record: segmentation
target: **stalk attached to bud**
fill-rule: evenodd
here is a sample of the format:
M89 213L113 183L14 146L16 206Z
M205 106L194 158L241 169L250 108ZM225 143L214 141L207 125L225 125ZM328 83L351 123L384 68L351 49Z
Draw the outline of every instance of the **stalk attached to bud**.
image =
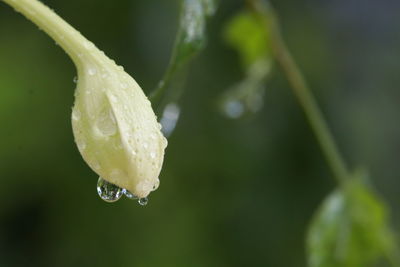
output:
M158 177L162 166L167 141L161 132L161 126L157 121L156 117L149 101L138 84L118 65L72 27L42 3L36 0L2 0L20 12L51 36L69 55L77 67L78 79L75 95L75 102L72 113L72 124L74 136L80 152L90 167L105 180L129 191L137 197L142 198L146 197L159 183Z

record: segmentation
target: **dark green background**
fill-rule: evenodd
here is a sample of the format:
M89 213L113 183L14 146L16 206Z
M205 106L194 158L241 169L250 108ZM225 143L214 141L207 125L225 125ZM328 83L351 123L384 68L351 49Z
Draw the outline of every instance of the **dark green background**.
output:
M31 23L4 4L0 6L0 266L155 266L159 267L242 266L302 267L306 262L304 240L308 223L321 200L334 188L333 180L314 138L281 72L275 69L265 94L264 108L256 115L240 120L229 120L219 113L216 100L224 90L243 77L237 54L223 43L221 36L224 23L242 7L241 1L225 0L210 24L208 46L193 62L182 103L182 117L169 142L159 190L151 195L146 208L124 198L113 205L101 201L96 192L97 177L82 160L73 140L70 119L73 100L75 68L68 57L52 40ZM352 166L367 165L375 185L392 209L394 229L399 229L400 221L399 205L400 109L400 62L400 2L393 0L371 1L343 0L282 0L273 2L282 20L284 34L289 46L313 89L346 158ZM126 69L147 92L155 87L167 64L178 24L179 2L159 0L112 1L100 0L45 0L47 4Z

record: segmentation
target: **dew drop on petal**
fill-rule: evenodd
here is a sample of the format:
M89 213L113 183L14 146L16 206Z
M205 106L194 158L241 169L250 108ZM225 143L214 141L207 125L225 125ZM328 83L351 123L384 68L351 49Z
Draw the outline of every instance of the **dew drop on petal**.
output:
M108 182L100 177L99 178L97 184L97 192L101 199L107 202L114 202L120 199L123 194L123 189L113 184Z
M86 143L84 141L80 140L75 142L77 143L77 145L79 150L82 151L86 149Z
M160 184L160 180L157 178L154 185L153 186L152 191L153 191L157 190Z
M88 68L88 74L91 76L95 75L97 72L96 68L90 67L92 68Z
M79 120L81 118L81 114L79 110L75 108L74 110L73 108L72 115L72 119L75 121Z
M73 82L76 83L78 82L78 79L76 75L73 79Z

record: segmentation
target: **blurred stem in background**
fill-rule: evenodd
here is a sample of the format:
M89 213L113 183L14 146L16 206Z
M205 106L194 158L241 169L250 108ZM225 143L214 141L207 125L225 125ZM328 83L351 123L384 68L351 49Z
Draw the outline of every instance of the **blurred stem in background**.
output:
M364 172L349 172L339 151L331 133L311 91L306 83L302 74L292 57L282 37L278 19L273 9L266 0L246 0L254 14L264 26L264 30L270 34L270 44L272 55L281 67L288 80L295 95L299 101L316 136L327 161L340 187L332 193L325 199L311 222L307 237L308 258L310 267L324 267L339 266L343 267L366 266L375 262L381 257L385 257L392 266L400 266L399 251L395 236L390 227L387 205L376 195L371 185L366 183L368 174Z
M216 9L216 4L215 0L183 0L181 4L180 17L179 25L171 57L166 70L161 80L158 84L155 90L151 93L149 97L155 109L156 115L161 116L160 121L163 127L162 131L167 138L172 134L180 115L179 100L184 90L183 85L187 75L189 62L204 48L206 41L206 27L207 19L215 13Z
M250 7L260 19L265 26L265 30L270 33L271 48L273 56L281 67L285 74L300 104L303 109L308 120L316 136L327 161L338 183L342 186L350 174L349 173L332 135L312 93L305 81L304 77L293 59L281 35L279 23L276 15L273 9L267 2L258 0L247 0Z

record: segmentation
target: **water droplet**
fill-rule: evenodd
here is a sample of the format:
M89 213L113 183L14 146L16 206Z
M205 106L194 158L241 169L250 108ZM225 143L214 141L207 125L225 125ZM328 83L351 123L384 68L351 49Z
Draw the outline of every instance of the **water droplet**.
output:
M76 142L79 150L81 151L85 150L86 146L86 143L85 142L81 140L77 140Z
M143 146L146 150L149 146L148 143L144 142L143 145Z
M121 88L125 89L129 87L128 86L126 83L122 83L120 84Z
M81 118L81 114L79 110L76 108L74 108L72 112L72 119L75 121L79 120Z
M153 151L151 152L150 153L150 157L153 159L155 159L156 155L157 154Z
M113 103L117 103L118 102L117 98L113 95L110 95L110 99Z
M96 161L92 163L92 167L96 170L100 170L101 166L100 166L99 162Z
M99 114L97 122L97 127L101 133L107 136L108 136L116 134L117 130L116 120L112 111L113 110L104 110Z
M157 190L160 184L160 180L157 178L154 185L153 186L152 191L153 191Z
M88 74L92 76L96 74L97 72L96 68L92 68L94 67L88 69Z
M144 206L148 204L148 198L146 197L142 198L141 197L138 201L138 203L142 206Z
M78 82L78 79L76 75L73 79L73 82L76 83Z
M128 190L125 189L124 193L126 197L133 200L137 199L139 198Z
M92 42L88 41L84 41L84 47L88 50L92 49L94 46L94 44Z
M114 202L120 199L123 194L123 189L113 184L108 182L100 177L99 177L97 185L97 190L98 194L101 198L102 199L107 202Z

